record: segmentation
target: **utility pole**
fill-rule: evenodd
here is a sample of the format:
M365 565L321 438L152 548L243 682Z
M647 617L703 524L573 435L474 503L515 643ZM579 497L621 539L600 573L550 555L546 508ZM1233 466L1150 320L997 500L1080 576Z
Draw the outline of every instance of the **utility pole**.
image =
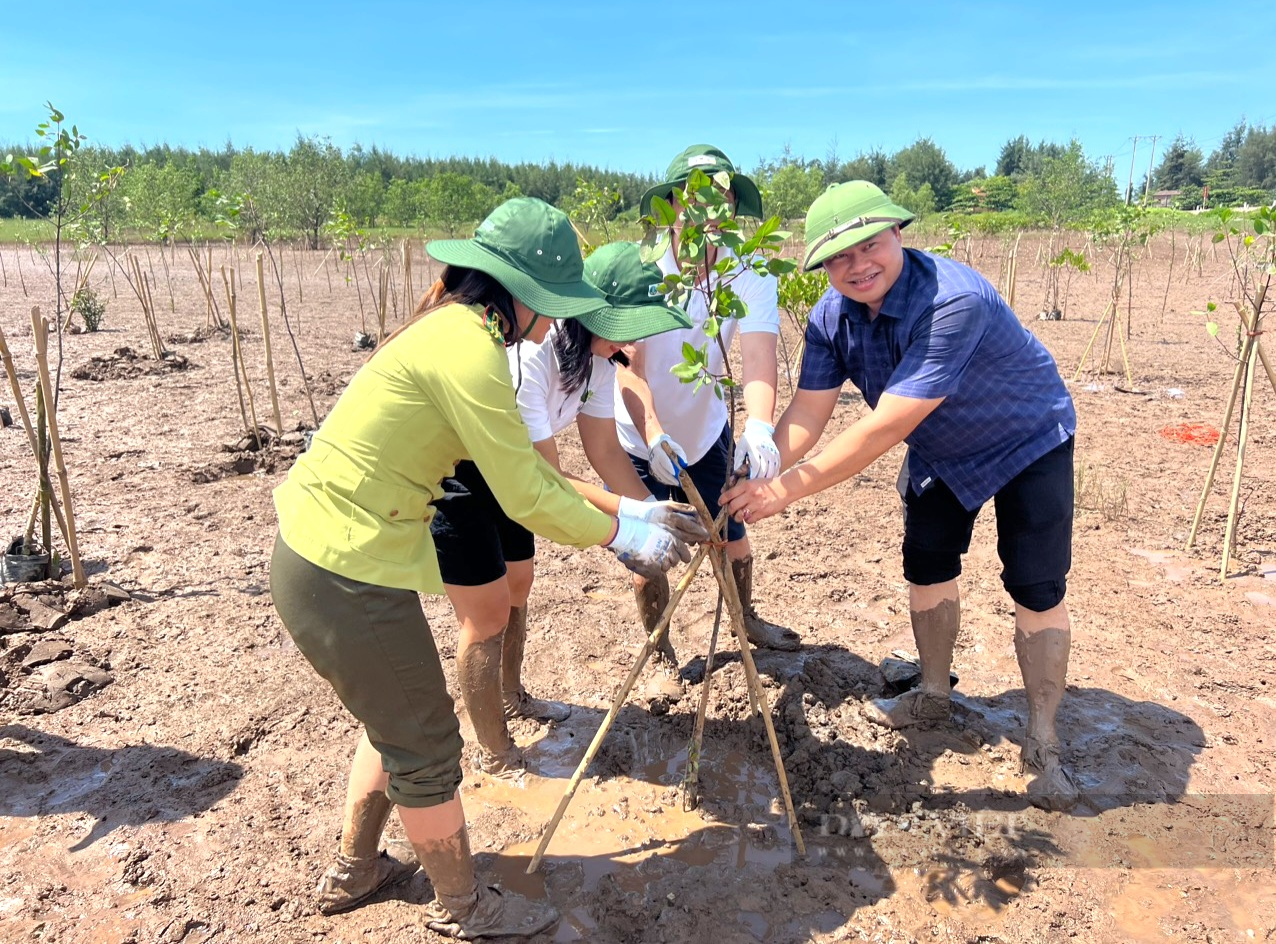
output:
M1132 140L1134 146L1132 152L1130 169L1129 173L1126 194L1125 203L1128 207L1132 201L1133 179L1133 173L1135 158L1137 151L1137 145L1140 136L1134 136Z
M1145 182L1145 187L1144 202L1146 205L1150 189L1152 168L1155 154L1155 147L1159 136L1153 134L1152 139L1152 151L1149 160L1149 167L1147 176Z

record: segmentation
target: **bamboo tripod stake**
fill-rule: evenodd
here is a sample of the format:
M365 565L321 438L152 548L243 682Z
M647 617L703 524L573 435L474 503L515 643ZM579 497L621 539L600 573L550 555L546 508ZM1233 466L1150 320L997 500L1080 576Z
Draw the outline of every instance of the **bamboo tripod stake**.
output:
M707 544L698 550L673 592L660 620L650 635L570 781L558 808L548 824L528 867L527 875L535 872L586 770L596 755L604 739L650 655L667 629L673 613L705 556L709 558L728 610L740 649L752 707L763 718L790 827L799 855L806 856L805 846L795 812L767 700L750 650L743 618L743 609L734 581L727 571L725 551L717 553ZM680 484L710 534L717 534L725 520L725 511L716 523L709 516L703 499L683 467L680 471ZM676 456L666 443L665 449L676 468L680 465ZM707 671L703 684L708 687L712 680ZM699 758L689 758L689 763L694 761L698 768ZM707 706L707 700L702 693L702 703ZM703 720L698 718L698 725L702 730Z
M235 269L231 268L228 280L226 269L222 266L221 273L227 296L232 342L232 365L236 373L237 385L239 381L239 373L242 369L244 387L251 424L250 431L259 451L262 447L260 429L256 420L255 409L251 388L239 341L236 312Z
M265 352L265 363L274 421L277 434L281 434L283 430L274 374L272 351L264 277L263 257L261 252L256 252L256 268L259 304L260 308Z
M61 447L47 356L47 340L50 327L49 321L41 313L39 307L34 307L31 312L40 385L47 408L46 412L51 452L58 478L66 520L66 538L72 562L74 585L77 589L83 588L88 584L80 557L76 535L71 493Z
M1270 280L1259 289L1255 299L1253 319L1249 317L1239 301L1236 306L1247 335L1234 373L1231 391L1220 431L1185 548L1190 551L1197 537L1207 501L1218 469L1237 401L1241 399L1241 414L1238 435L1238 449L1220 569L1220 579L1226 579L1234 545L1239 509L1240 490L1249 431L1249 424L1255 376L1260 359L1276 392L1276 379L1262 344L1263 306Z

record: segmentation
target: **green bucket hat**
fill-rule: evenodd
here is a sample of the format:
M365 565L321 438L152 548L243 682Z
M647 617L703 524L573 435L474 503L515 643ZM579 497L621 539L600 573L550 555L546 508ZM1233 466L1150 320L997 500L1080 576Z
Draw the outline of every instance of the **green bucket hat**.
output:
M748 177L738 172L732 163L721 150L710 145L698 144L687 148L673 160L666 171L664 181L645 191L640 202L641 215L650 215L652 197L659 196L668 200L674 188L685 185L693 170L700 170L710 176L724 170L731 175L732 188L736 196L736 212L738 216L763 219L762 199L757 185Z
M633 341L681 328L691 328L691 322L684 310L666 303L662 290L663 274L655 263L643 263L639 244L631 242L615 242L598 249L585 260L585 280L605 295L607 306L579 317L579 321L595 336L617 343Z
M583 264L577 236L565 213L536 198L522 197L509 200L497 207L479 226L472 240L435 240L425 244L426 253L442 263L479 270L498 280L514 297L540 315L552 318L575 318L601 308L605 303L600 293L583 281Z
M807 272L816 269L827 259L891 227L907 225L915 217L912 213L894 204L880 188L865 180L831 184L812 204L807 213L805 229L806 249L802 269Z

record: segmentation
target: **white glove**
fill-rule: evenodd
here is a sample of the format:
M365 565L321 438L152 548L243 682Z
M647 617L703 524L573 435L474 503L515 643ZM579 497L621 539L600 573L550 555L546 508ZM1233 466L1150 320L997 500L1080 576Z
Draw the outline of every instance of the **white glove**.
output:
M658 501L650 495L645 501L639 501L625 497L620 498L619 515L663 527L680 540L689 543L702 543L709 539L708 533L697 517L694 507L688 504L670 501Z
M682 447L666 434L662 434L648 444L648 464L652 475L660 482L666 485L677 487L679 483L678 469L674 465L662 447L662 443L668 443L681 462L685 466L687 462L687 457Z
M780 472L780 454L773 438L775 427L758 419L751 418L746 421L743 433L736 449L735 460L735 471L739 470L746 458L749 462L749 479L772 479Z
M689 548L665 528L636 519L622 516L617 519L618 525L616 535L607 546L628 569L647 579L654 579L667 571L679 561L689 561L692 555Z

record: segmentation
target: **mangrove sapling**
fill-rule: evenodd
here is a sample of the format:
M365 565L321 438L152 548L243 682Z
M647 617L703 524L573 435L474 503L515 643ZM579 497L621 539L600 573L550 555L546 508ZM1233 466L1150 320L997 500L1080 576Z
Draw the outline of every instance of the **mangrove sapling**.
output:
M1240 296L1232 301L1240 322L1238 329L1241 339L1231 391L1205 482L1185 547L1191 549L1199 531L1200 524L1238 401L1240 405L1236 462L1223 545L1220 579L1227 577L1239 523L1241 493L1258 362L1262 364L1275 392L1276 375L1263 344L1264 322L1272 307L1268 296L1276 270L1276 208L1261 207L1247 220L1226 209L1217 211L1221 227L1212 240L1215 246L1225 243ZM1212 318L1218 307L1212 302L1206 307L1210 317L1206 329L1217 339L1219 324Z
M688 343L683 344L684 361L671 369L673 374L696 390L709 385L717 398L727 397L732 434L729 441L726 486L733 470L737 388L721 329L728 319L741 319L749 312L731 285L745 270L777 278L795 270L796 263L779 257L789 233L781 231L778 216L764 221L750 237L743 233L732 202L725 196L732 184L725 170L710 176L696 168L682 187L673 188L672 203L656 195L652 200L652 215L645 218L644 257L647 261L660 261L671 248L679 270L663 279L664 294L675 304L684 304L693 293L700 293L708 316L701 328L709 340L699 349ZM719 543L709 555L738 643L751 698L766 727L782 793L797 846L804 850L766 697L758 679L749 646L738 589L731 575L725 548L725 521L720 527L709 516L685 467L679 473L681 487L696 507L702 522ZM684 782L684 803L693 807L697 801L701 744L717 629L715 623L706 660L705 688L689 748ZM716 343L723 360L723 375L713 373L707 344ZM666 444L670 459L679 464Z

